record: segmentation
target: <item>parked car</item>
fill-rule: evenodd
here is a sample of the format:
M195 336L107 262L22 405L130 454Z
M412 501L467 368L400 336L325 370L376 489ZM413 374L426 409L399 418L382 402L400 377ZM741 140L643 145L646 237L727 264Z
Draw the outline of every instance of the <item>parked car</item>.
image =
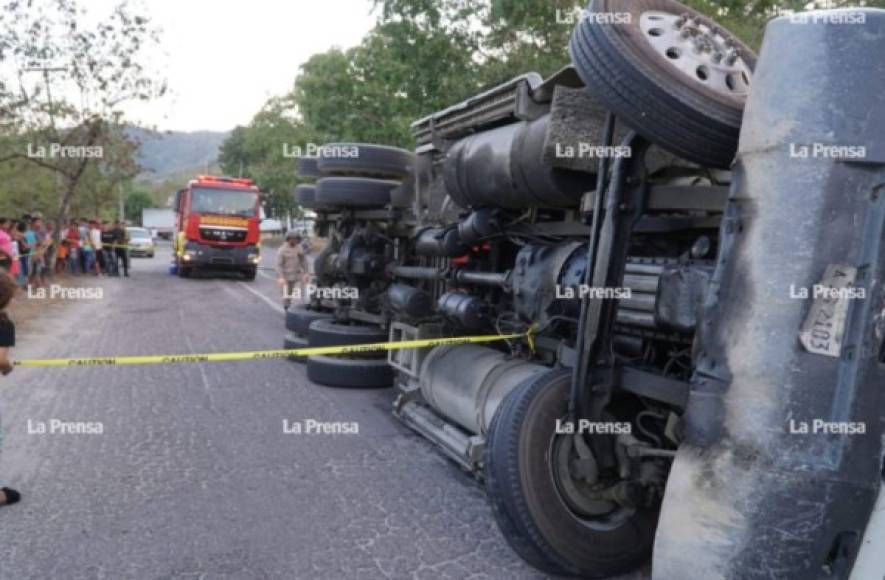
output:
M155 244L151 233L147 228L131 227L126 229L130 238L129 249L130 257L144 257L153 258L155 255Z

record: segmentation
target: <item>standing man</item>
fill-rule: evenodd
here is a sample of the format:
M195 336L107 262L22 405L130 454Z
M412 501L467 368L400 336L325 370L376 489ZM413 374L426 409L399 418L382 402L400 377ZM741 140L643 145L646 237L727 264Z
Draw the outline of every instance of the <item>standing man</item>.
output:
M49 232L44 225L42 217L35 215L32 219L30 231L32 236L28 243L31 245L30 279L31 283L35 284L39 287L45 286L46 281L45 278L48 266L48 259L51 253L52 238Z
M84 275L88 273L91 269L91 264L88 262L89 256L91 245L89 241L89 227L85 218L81 218L78 230L80 236L81 244L80 261L80 268Z
M106 275L116 276L119 275L117 269L114 239L114 231L111 227L110 222L105 221L100 224L102 248L100 254L102 267Z
M119 276L119 266L121 262L124 276L129 277L128 267L129 268L128 252L129 236L125 222L119 220L112 231L112 242L114 246L113 252L115 267Z
M84 274L92 273L97 276L100 272L96 258L96 239L100 246L100 233L93 221L90 224L83 239L82 250L83 248Z
M289 232L287 236L287 241L278 251L276 265L276 270L278 277L278 283L284 290L284 308L288 309L291 304L291 300L297 287L299 299L303 299L304 294L302 287L307 275L307 260L301 245L301 237L293 232Z
M32 228L31 217L28 213L23 219L18 230L22 232L22 236L19 240L19 253L21 264L22 275L24 276L26 285L34 281L34 271L32 267L36 261L37 241L36 235Z
M104 257L103 250L101 225L98 220L94 220L89 233L90 241L95 253L95 272L96 276L102 275L104 266L103 261Z
M72 220L69 225L65 236L68 246L68 264L71 275L78 275L82 271L81 262L81 238L79 228L76 221Z

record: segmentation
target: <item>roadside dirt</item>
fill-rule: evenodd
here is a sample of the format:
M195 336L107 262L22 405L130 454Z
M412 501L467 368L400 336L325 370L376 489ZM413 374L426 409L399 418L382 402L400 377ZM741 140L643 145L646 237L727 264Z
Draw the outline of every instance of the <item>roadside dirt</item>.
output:
M31 332L41 319L56 320L62 319L60 315L62 310L72 306L71 301L58 297L54 297L50 287L55 285L67 288L83 288L94 286L96 278L92 276L60 276L48 281L46 288L46 297L38 297L38 289L34 286L30 291L22 290L17 294L8 310L9 316L16 325L18 334L20 335Z

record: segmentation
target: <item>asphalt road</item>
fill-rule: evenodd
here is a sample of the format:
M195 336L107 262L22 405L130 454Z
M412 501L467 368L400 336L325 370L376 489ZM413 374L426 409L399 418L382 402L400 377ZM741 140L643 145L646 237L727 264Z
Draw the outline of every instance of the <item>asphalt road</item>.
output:
M483 492L475 482L390 415L393 391L346 391L315 386L307 380L302 365L282 360L256 363L224 363L110 368L20 369L0 381L0 410L5 437L0 463L0 483L22 490L24 502L0 509L0 579L59 578L71 579L454 578L540 578L514 555L495 526ZM268 272L251 284L234 278L180 279L167 274L169 254L165 249L154 260L135 259L132 279L88 278L80 283L103 289L104 299L70 301L50 308L20 335L17 359L214 352L280 348L285 330L275 284ZM284 434L283 423L311 420L359 423L359 435ZM51 432L54 421L102 423L103 434L28 433L44 425Z

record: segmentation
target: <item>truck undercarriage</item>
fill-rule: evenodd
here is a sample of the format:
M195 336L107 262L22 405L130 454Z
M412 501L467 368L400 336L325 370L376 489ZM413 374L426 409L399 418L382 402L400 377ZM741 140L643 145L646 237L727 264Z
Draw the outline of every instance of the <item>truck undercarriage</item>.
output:
M299 160L299 174L318 180L295 191L299 203L318 212L318 230L329 242L315 262L317 286L356 290L352 299L318 298L287 313L288 347L502 334L527 336L493 345L457 344L355 357L309 357L307 374L317 383L348 387L396 387L394 414L485 484L498 525L516 552L534 566L550 574L603 578L630 571L652 558L655 579L848 578L882 482L885 297L882 290L885 232L885 110L875 102L885 87L879 55L885 53L885 11L864 10L864 30L834 25L824 17L800 24L784 17L770 24L758 65L752 52L715 23L671 0L618 3L593 0L589 16L627 10L632 26L589 17L579 23L570 47L574 64L546 80L533 73L522 76L413 123L415 153L375 145L329 144L329 155ZM345 145L359 148L358 161L335 156ZM863 157L832 153L862 147Z

